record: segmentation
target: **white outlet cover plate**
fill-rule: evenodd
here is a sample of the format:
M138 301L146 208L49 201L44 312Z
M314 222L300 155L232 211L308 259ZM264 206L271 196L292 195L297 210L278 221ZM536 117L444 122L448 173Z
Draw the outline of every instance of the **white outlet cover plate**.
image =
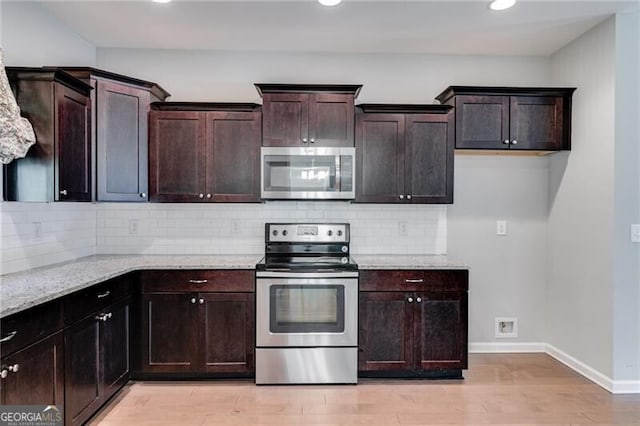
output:
M500 220L496 221L496 235L502 236L506 236L507 234L507 221L505 220Z
M631 227L631 235L630 233L631 242L636 243L640 243L640 224L632 224Z

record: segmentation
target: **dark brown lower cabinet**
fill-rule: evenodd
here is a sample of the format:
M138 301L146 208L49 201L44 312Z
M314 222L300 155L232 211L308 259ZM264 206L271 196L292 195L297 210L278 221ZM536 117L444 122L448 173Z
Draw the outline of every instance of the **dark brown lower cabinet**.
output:
M129 298L97 311L65 329L65 425L83 424L129 379Z
M0 405L56 405L62 409L64 402L63 333L59 332L1 359L0 363L4 378L0 379Z
M446 271L362 271L360 279L361 287L359 313L360 330L359 339L359 374L363 377L412 377L461 378L463 369L467 369L467 271L451 271L452 277L448 277Z
M141 377L161 377L165 375L172 377L189 377L205 375L251 376L254 372L255 304L254 293L214 292L200 293L158 293L142 294L141 321L142 334L141 351Z

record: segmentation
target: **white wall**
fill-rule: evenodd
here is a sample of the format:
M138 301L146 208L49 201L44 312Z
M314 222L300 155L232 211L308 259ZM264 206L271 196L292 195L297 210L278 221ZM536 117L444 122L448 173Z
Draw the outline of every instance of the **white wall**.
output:
M572 149L570 153L556 154L550 158L550 189L548 231L549 278L547 296L547 342L563 352L607 376L612 378L612 343L613 309L612 292L613 250L612 241L615 138L614 118L615 27L613 18L602 23L552 56L552 82L557 85L578 87L574 94L572 130Z

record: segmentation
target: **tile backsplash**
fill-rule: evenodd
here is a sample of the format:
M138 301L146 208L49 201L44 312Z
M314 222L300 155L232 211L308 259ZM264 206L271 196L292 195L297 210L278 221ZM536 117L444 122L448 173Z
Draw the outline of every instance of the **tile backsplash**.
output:
M347 222L351 224L352 252L362 254L403 253L422 254L446 254L447 235L446 206L417 206L361 205L342 202L298 202L284 201L259 204L99 204L97 214L97 252L107 254L262 254L264 250L264 223L270 222Z
M0 275L65 261L93 254L252 254L261 255L264 251L264 223L269 222L347 222L351 224L352 254L445 254L447 250L447 206L421 205L366 205L343 202L299 202L283 201L260 204L174 204L152 203L144 204L122 203L32 203L6 202L0 203L1 221L0 235L2 239L0 265Z
M0 235L1 239L0 254L0 275L75 259L81 257L94 254L96 249L96 228L97 206L90 203L38 203L16 202L0 202Z

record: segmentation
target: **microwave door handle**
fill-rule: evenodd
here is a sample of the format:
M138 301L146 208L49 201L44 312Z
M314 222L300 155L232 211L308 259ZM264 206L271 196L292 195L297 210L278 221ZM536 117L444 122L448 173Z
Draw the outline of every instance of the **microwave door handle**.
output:
M341 162L341 156L342 155L338 154L335 157L335 186L336 192L342 191L341 190L341 172L340 168Z

